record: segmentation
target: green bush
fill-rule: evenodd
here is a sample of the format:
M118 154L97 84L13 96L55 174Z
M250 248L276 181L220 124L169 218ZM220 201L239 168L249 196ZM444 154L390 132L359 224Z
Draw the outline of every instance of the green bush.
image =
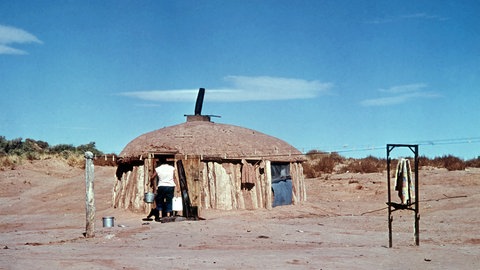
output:
M56 154L60 154L66 152L75 152L75 148L76 149L73 145L69 144L59 144L49 148L49 153Z
M82 153L83 154L88 151L92 152L94 156L98 156L103 155L103 152L100 151L96 148L95 143L96 142L90 142L90 143L76 147L76 152Z
M52 156L66 160L69 165L77 167L84 165L84 154L87 150L91 152L96 156L100 156L104 154L97 149L94 142L92 142L76 147L70 144L62 144L51 146L46 142L33 140L34 139L26 139L25 141L20 138L16 138L12 140L7 140L4 136L0 136L0 169L3 170L7 168L14 169L16 165L20 164L22 160L38 160L48 158Z

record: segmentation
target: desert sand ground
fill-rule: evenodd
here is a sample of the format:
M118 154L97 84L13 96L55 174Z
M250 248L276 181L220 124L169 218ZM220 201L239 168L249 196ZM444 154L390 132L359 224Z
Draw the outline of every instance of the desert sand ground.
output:
M422 168L420 172L420 246L415 246L413 238L413 212L406 210L394 212L393 233L393 247L388 249L388 238L386 173L364 174L335 174L307 180L308 201L297 205L277 207L270 210L244 211L204 211L200 214L205 220L162 223L141 221L144 215L110 207L115 167L95 167L96 224L94 238L85 238L85 172L81 169L69 167L56 159L26 163L13 170L0 171L0 269L275 269L480 269L480 168L450 172L446 170ZM102 216L115 216L115 227L103 228Z

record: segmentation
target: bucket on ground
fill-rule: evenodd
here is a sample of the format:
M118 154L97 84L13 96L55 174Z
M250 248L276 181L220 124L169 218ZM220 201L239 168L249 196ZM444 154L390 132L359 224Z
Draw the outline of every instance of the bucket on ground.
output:
M154 201L155 194L151 192L148 192L144 194L144 201L147 203L153 203Z
M114 227L114 217L108 216L107 217L103 217L103 227Z
M175 211L183 211L183 209L182 198L180 197L174 197L172 200L172 210Z

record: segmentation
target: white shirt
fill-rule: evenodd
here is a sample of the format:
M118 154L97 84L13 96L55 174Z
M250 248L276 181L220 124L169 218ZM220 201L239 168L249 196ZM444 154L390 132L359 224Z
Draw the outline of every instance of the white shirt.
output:
M158 186L171 186L175 187L176 186L174 180L174 172L175 168L172 166L167 164L163 164L156 168L155 169L159 179L158 184Z

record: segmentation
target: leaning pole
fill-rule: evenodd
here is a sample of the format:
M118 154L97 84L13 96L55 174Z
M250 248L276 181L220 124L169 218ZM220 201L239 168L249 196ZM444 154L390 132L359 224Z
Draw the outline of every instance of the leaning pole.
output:
M94 188L94 170L93 157L93 153L88 150L85 154L86 163L85 166L85 172L86 194L86 230L85 237L90 238L95 236L95 211Z

